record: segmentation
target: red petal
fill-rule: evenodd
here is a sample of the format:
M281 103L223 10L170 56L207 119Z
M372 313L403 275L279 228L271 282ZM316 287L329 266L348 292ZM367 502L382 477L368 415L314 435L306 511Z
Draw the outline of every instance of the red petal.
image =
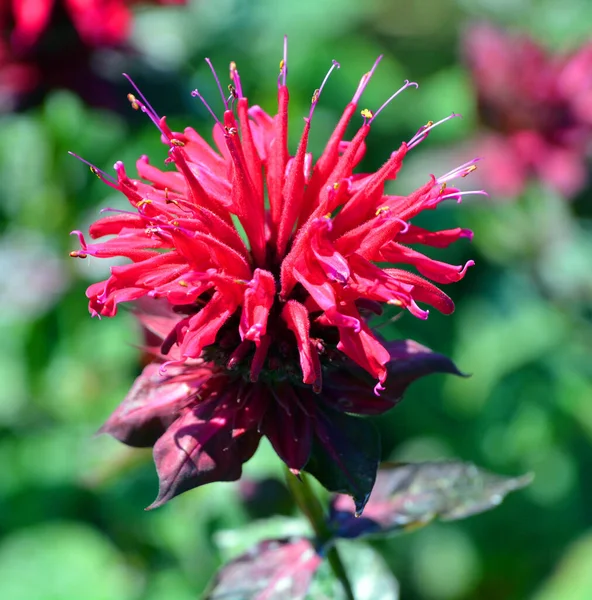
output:
M303 374L303 382L307 384L314 384L315 388L320 389L320 370L318 367L318 356L316 348L312 346L309 333L310 327L308 312L306 308L300 303L294 300L290 300L284 306L282 313L282 317L288 327L295 335L300 358L300 363Z
M260 336L265 335L267 328L267 321L274 299L276 292L275 280L272 274L267 271L256 269L244 295L244 300L239 331L242 339L247 339L259 344Z

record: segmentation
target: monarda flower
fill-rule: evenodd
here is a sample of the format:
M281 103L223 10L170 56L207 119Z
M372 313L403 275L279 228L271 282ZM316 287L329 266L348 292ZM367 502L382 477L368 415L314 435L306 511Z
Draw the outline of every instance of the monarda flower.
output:
M13 42L18 49L28 48L36 44L44 31L49 25L52 17L52 13L60 4L64 8L82 40L87 44L93 46L109 46L121 44L126 41L131 29L132 17L129 6L140 3L136 0L12 0L12 15L14 22L14 29L12 35ZM153 3L164 4L184 4L186 0L153 0ZM7 6L11 0L5 0Z
M583 188L587 180L586 160L592 134L592 44L588 44L568 55L552 55L526 36L511 35L490 25L484 24L471 27L464 38L464 55L471 72L478 100L479 116L488 130L477 143L479 152L489 157L481 173L488 187L496 193L510 197L520 194L530 178L535 178L564 196L571 197Z
M75 257L126 257L130 264L112 267L110 277L87 288L93 316L114 316L120 303L138 301L138 315L147 332L147 349L155 356L103 429L128 445L152 446L161 485L155 507L183 491L213 481L239 479L243 463L252 456L263 434L292 472L309 471L328 489L352 494L361 511L374 482L381 450L373 424L358 415L378 415L394 407L411 381L433 372L459 373L451 361L412 341L385 342L368 326L368 317L381 314L383 303L408 311L422 320L428 317L427 304L448 315L454 308L452 300L429 280L443 285L459 281L473 261L459 267L429 258L414 247L420 245L442 248L473 233L461 228L432 232L410 223L415 216L448 200L459 201L463 193L448 184L475 169L474 160L440 177L430 176L422 186L407 196L385 195L385 182L395 179L407 153L424 140L438 123L429 123L388 157L376 173L355 173L375 118L398 93L415 84L407 82L376 112L362 109L363 122L351 141L344 138L348 124L359 111L358 103L380 60L364 76L316 162L306 148L315 109L329 76L339 66L335 61L319 89L315 90L295 155L288 152L288 69L285 49L278 80L278 113L273 116L248 103L237 67L231 62L228 100L215 74L225 107L219 117L196 90L192 94L203 102L214 118L214 150L194 129L174 133L137 90L128 96L132 106L145 112L155 124L168 148L168 171L157 168L143 155L136 165L140 179L130 179L121 161L115 164L116 179L92 166L91 170L109 186L125 194L133 210L115 211L90 226L91 238L112 237L106 241L89 244L79 231L81 249L70 253Z
M0 112L26 108L40 102L48 91L63 88L73 90L89 105L113 108L118 105L114 98L112 83L103 77L92 65L97 48L114 47L123 52L129 52L131 48L128 43L133 24L132 6L139 4L185 4L187 0L0 0Z

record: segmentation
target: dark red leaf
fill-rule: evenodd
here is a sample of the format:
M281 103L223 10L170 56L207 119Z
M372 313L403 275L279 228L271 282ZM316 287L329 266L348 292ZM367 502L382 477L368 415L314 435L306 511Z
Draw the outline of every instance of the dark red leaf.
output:
M394 404L400 400L405 390L412 382L421 377L435 373L445 373L464 376L450 359L443 355L434 352L430 349L412 340L399 340L391 342L384 343L390 354L391 359L387 365L388 375L385 385L386 389L381 394L390 400Z
M161 376L158 371L161 365L154 363L147 366L137 379L124 400L99 431L99 433L108 433L120 441L128 445L138 447L151 447L171 423L176 420L182 408L187 404L191 389L185 382L169 381Z
M242 465L254 454L261 435L255 430L233 429L232 412L212 409L209 403L185 411L167 430L154 446L154 458L160 482L159 495L149 509L158 507L181 493L207 483L218 481L231 481L239 479L242 472Z
M362 512L373 487L380 458L380 437L373 424L366 419L351 416L325 408L317 410L316 438L311 457L305 469L315 477L329 491L344 493L354 498L357 512Z
M277 454L287 465L290 469L301 470L309 459L312 445L314 422L314 407L311 407L310 414L306 414L301 407L302 403L306 402L309 393L305 392L300 399L291 385L285 385L274 391L274 396L267 409L261 430L268 438Z
M326 381L323 390L325 400L335 409L353 414L368 415L379 415L389 410L400 401L407 387L418 378L435 373L446 373L462 375L451 360L443 355L436 353L412 340L401 340L392 342L381 342L390 353L390 361L386 364L388 375L379 396L374 391L376 381L365 371L354 365L346 371L331 373L325 377Z

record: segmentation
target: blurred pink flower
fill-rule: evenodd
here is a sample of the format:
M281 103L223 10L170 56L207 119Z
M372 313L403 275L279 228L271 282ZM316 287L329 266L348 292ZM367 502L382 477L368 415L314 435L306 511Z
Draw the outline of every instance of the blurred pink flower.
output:
M319 89L315 90L295 156L288 152L287 58L283 58L278 81L278 113L272 116L247 102L236 65L231 62L229 99L215 75L225 108L220 120L196 89L192 94L206 105L216 123L212 132L217 152L193 128L174 133L141 94L128 96L132 105L151 117L170 153L166 162L175 170L160 171L143 155L135 165L142 180L129 178L122 162L115 163L116 179L91 166L91 170L109 186L126 195L132 208L100 219L89 228L91 237L113 236L105 242L88 243L79 231L81 249L70 253L75 257L127 257L131 264L112 267L110 278L87 288L92 315L115 316L119 303L155 298L171 309L142 317L153 338L158 364L150 364L105 429L129 444L138 436L153 449L162 487L156 505L185 490L210 481L239 478L242 463L251 456L262 433L268 437L276 451L292 470L310 469L328 488L344 487L362 506L374 480L379 451L368 423L349 415L380 414L393 406L413 379L434 372L459 373L449 360L411 341L386 343L368 326L367 315L382 313L382 303L399 307L424 320L429 313L417 303L428 304L448 315L455 309L452 300L428 279L444 285L461 280L472 263L453 265L435 260L410 247L420 245L442 248L473 233L461 228L432 232L411 224L413 218L447 200L459 201L464 193L447 184L474 171L474 160L440 177L430 176L425 184L407 196L384 195L384 184L396 178L407 153L424 140L438 123L429 123L399 147L375 173L355 173L375 118L396 95L414 84L408 82L375 112L363 109L364 121L350 142L343 137L377 64L364 76L317 162L306 149L314 112L330 73L339 66L335 61ZM411 266L420 273L378 266L385 262ZM158 425L145 439L146 422Z
M12 35L12 41L17 49L25 49L34 45L39 39L43 32L49 25L54 8L56 4L61 4L69 16L84 43L94 46L111 45L120 44L126 40L130 32L132 17L129 8L132 4L139 4L139 0L12 0L12 14L14 22L14 29ZM186 0L145 0L144 3L170 4L184 4ZM9 4L10 0L4 0L5 4Z
M572 197L585 185L587 177L586 158L592 137L592 43L567 56L552 55L527 36L513 35L487 24L481 24L468 29L464 39L464 56L472 74L478 98L479 114L482 122L488 129L477 142L479 155L487 156L480 173L491 192L510 197L519 195L530 177L535 177L564 196Z
M7 43L0 37L0 113L12 110L17 104L20 97L34 89L39 79L39 73L35 66L26 62L20 61L13 56Z
M116 105L111 96L112 85L95 73L90 64L97 47L116 47L122 50L130 50L126 45L131 29L133 16L130 7L135 4L185 4L186 0L91 0L0 0L0 111L4 112L39 102L48 90L56 88L75 89L84 100L92 104L105 106Z

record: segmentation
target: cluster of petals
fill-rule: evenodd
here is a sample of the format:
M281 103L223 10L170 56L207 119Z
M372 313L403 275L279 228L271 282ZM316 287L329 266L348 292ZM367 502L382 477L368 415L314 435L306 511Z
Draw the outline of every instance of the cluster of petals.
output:
M116 45L125 41L130 33L132 18L130 6L139 2L135 0L4 0L5 10L9 10L12 3L12 12L11 17L13 24L12 41L16 48L21 49L29 48L35 44L50 24L53 11L58 9L58 5L62 5L83 41L92 46ZM159 4L182 4L186 0L155 0Z
M334 412L375 415L391 407L411 380L434 371L457 372L449 360L411 342L386 343L368 326L368 316L381 315L383 303L401 308L424 320L428 314L425 304L449 315L454 303L437 285L458 282L472 263L452 265L427 257L416 246L443 248L473 233L460 228L432 232L410 223L413 218L447 200L459 201L463 193L448 183L475 170L474 160L440 177L430 175L422 186L408 195L386 195L385 184L395 179L409 150L425 139L437 123L430 122L392 153L375 173L356 173L374 120L379 111L362 110L363 122L351 139L345 139L348 126L359 110L358 102L378 63L363 78L316 162L307 147L314 111L329 76L315 93L294 155L288 149L288 116L287 57L280 64L277 114L271 116L257 105L249 106L235 63L230 64L230 97L221 92L225 111L218 117L195 89L214 119L213 147L191 127L174 133L138 91L128 96L133 107L144 111L155 124L168 148L167 169L156 168L145 155L135 163L140 179L130 177L121 161L115 164L115 178L91 165L91 170L108 185L126 195L132 210L114 210L90 226L90 238L110 237L106 241L90 242L79 231L80 249L70 253L75 257L125 257L129 263L112 267L110 277L87 288L90 310L96 316L114 316L120 304L133 301L152 308L141 318L152 335L157 359L136 383L138 387L111 419L106 430L128 443L139 430L158 423L156 438L150 434L161 479L161 501L207 480L238 478L241 463L251 455L261 434L266 435L289 467L296 471L307 465L315 439L337 456L329 422L336 419ZM192 459L185 483L179 483L178 448L184 435L201 457L217 456L231 465L201 465ZM230 460L238 443L240 462Z
M592 133L592 44L588 43L566 55L552 55L527 36L511 34L488 24L481 24L468 29L464 39L464 55L471 72L478 99L480 117L489 130L479 141L479 151L489 158L480 173L491 191L510 197L519 194L532 176L566 197L571 197L582 189L587 179L586 159Z

